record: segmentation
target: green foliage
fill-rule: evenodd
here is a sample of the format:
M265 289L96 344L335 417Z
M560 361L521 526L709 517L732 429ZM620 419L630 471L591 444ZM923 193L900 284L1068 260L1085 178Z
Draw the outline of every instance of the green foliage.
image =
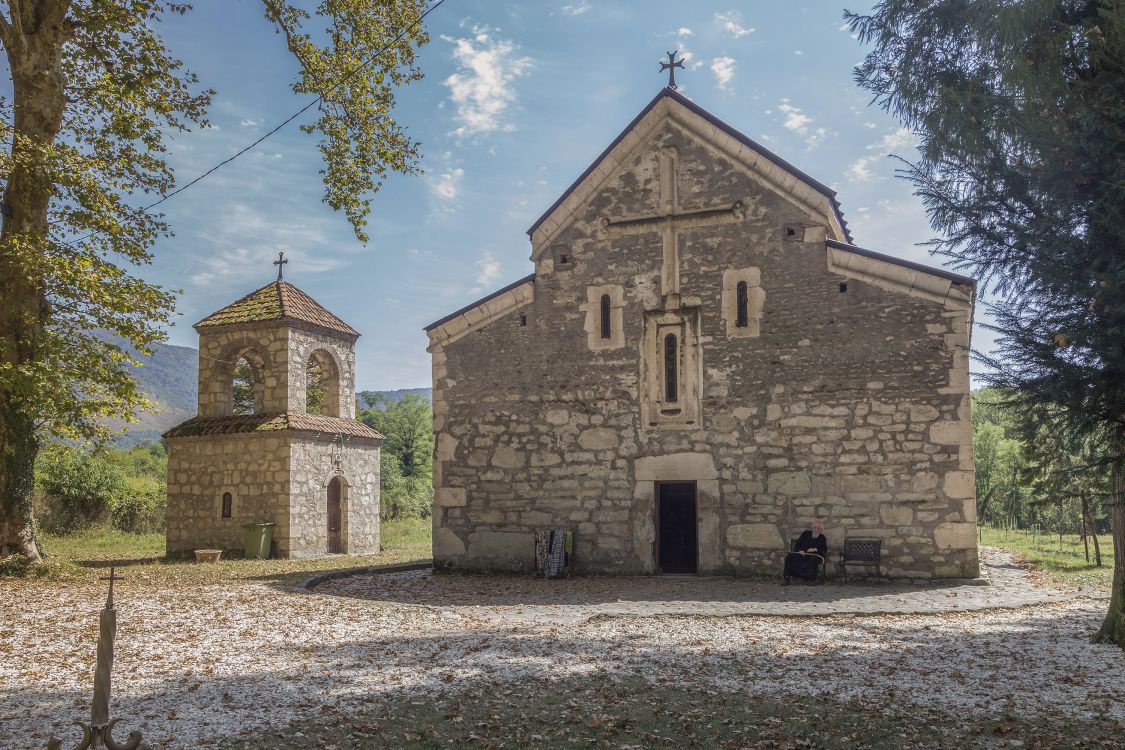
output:
M381 456L380 499L381 519L392 520L416 518L429 518L432 512L433 492L431 477L427 475L410 477L403 475L399 458L385 449Z
M232 413L236 415L249 415L255 413L257 380L255 371L245 358L239 358L235 365L232 383Z
M113 506L122 502L128 490L128 478L123 470L107 461L103 454L62 446L54 446L41 452L37 464L37 484L43 499L39 522L45 530L55 533L66 533L80 530L106 521Z
M396 519L416 517L428 518L432 511L433 493L431 469L433 448L432 411L429 402L419 395L407 394L399 401L392 401L379 394L366 393L365 401L370 407L360 409L359 417L366 424L384 435L381 457L381 514L384 519Z
M38 514L41 527L49 533L60 534L72 533L107 524L118 530L134 533L161 532L165 526L166 504L166 452L161 444L136 446L128 451L102 447L89 451L67 446L55 445L41 451L37 465Z
M11 99L0 96L0 167L7 207L0 231L0 427L0 552L10 546L35 559L31 505L35 458L41 437L108 439L110 417L129 422L137 410L150 406L130 372L164 335L174 307L173 293L133 275L130 268L150 263L155 242L171 230L160 214L141 209L158 204L175 189L174 176L165 158L168 137L207 124L205 114L212 96L166 47L159 30L165 17L185 14L191 7L175 0L10 0L0 23ZM324 96L318 119L301 130L320 135L326 203L343 212L362 241L371 199L389 172L417 173L418 146L393 119L394 88L422 77L414 63L415 48L429 40L419 23L422 0L322 0L312 13L284 0L262 0L265 13L300 66L293 91Z
M398 402L388 402L377 397L371 408L363 409L359 416L364 423L383 434L386 438L383 447L384 453L390 453L398 458L402 475L409 478L429 476L431 469L433 447L432 410L428 401L417 395L407 395Z
M325 414L324 381L324 370L318 358L312 356L306 364L306 413L321 415Z
M1065 432L1068 444L1084 439L1107 440L1114 481L1112 506L1115 546L1125 548L1125 304L1125 38L1125 0L932 0L881 0L869 15L846 13L851 28L872 50L856 70L857 82L919 137L921 158L901 170L921 198L937 238L930 242L935 251L978 276L996 300L988 306L998 334L994 355L979 357L989 367L981 376L992 385L1004 388L1025 421L1049 411L1052 430ZM1125 560L1118 559L1107 618L1098 637L1125 646Z

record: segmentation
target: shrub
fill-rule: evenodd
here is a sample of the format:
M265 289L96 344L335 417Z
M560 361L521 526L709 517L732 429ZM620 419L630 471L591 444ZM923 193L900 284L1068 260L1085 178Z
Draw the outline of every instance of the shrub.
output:
M113 528L133 533L152 533L164 531L166 524L167 496L164 484L153 476L138 476L126 478L126 491L113 499L110 509Z
M431 479L429 475L410 477L403 476L400 463L397 457L390 453L383 453L381 459L380 515L383 520L410 518L429 518L432 512L433 492Z
M105 521L114 505L120 502L128 489L128 481L125 472L110 463L98 452L91 453L65 446L53 446L42 451L37 462L38 520L41 527L50 533L61 534L74 532Z

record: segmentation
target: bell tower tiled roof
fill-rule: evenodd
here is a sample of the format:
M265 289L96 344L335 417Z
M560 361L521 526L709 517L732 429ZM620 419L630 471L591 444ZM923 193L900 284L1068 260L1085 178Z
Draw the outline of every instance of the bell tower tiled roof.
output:
M351 337L359 337L359 332L330 312L308 295L293 285L283 280L277 280L237 300L206 317L194 325L195 330L220 326L268 321L298 321Z

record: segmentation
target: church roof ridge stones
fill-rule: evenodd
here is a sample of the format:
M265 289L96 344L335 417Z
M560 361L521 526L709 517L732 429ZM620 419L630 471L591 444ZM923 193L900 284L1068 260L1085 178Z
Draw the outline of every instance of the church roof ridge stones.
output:
M192 326L199 332L204 329L222 326L261 322L275 322L294 321L306 324L354 339L360 336L359 332L330 312L309 295L287 281L277 279L212 313Z
M163 434L163 438L179 438L251 433L265 433L283 431L318 434L331 437L339 433L351 438L358 438L382 442L384 436L361 421L297 412L221 416L215 417L194 417L172 428Z

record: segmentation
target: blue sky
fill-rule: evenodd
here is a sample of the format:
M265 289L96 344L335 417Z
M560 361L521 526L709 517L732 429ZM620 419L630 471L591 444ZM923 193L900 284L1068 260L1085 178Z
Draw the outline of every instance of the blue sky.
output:
M345 218L322 204L316 141L292 126L163 206L176 234L157 245L155 262L143 276L182 291L170 343L196 346L192 322L275 277L272 261L281 250L291 259L285 276L363 333L357 345L357 384L361 390L429 386L430 362L422 326L532 271L526 230L665 84L657 63L666 50L680 49L688 67L677 74L680 92L837 191L857 244L901 257L936 264L918 244L931 236L920 204L907 183L894 177L893 153L913 157L913 138L852 82L852 68L866 52L842 25L842 6L834 2L663 2L449 0L427 20L432 42L419 55L426 78L399 91L397 117L423 145L425 175L414 177L392 175L373 203L368 246L357 243ZM170 153L181 184L253 140L307 102L288 89L297 68L254 1L202 0L188 17L169 19L162 31L167 42L217 95L210 116L215 127L176 137Z

